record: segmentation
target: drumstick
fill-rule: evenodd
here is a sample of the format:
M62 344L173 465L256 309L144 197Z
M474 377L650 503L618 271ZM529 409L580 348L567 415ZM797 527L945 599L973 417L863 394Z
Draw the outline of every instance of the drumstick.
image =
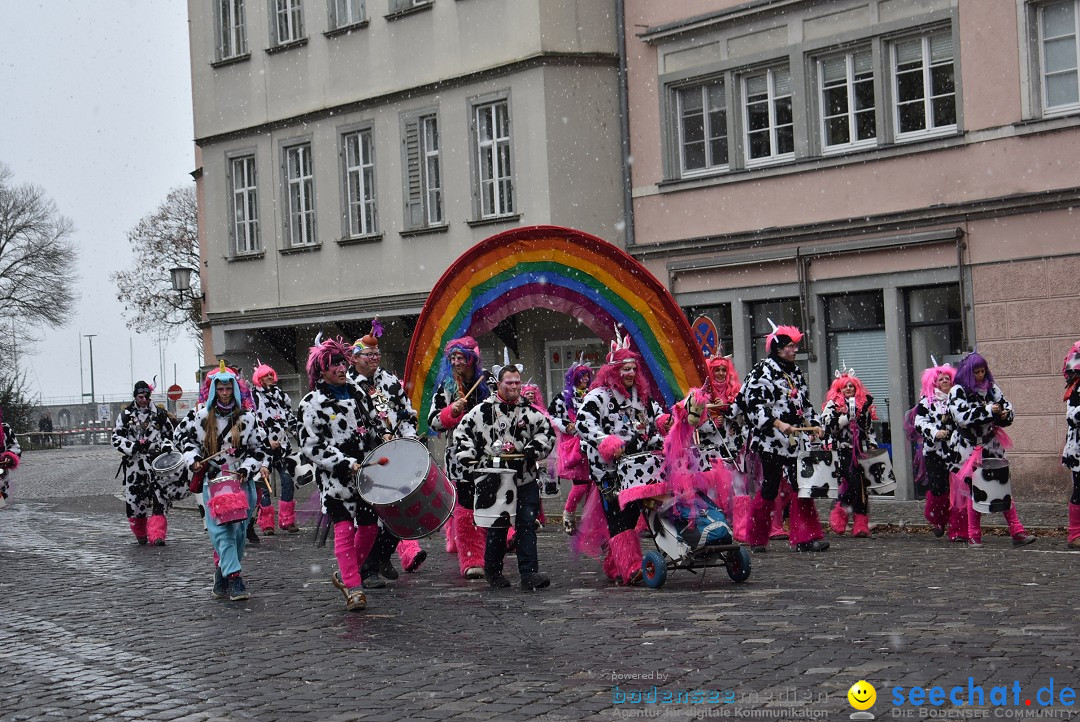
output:
M788 434L799 432L815 432L821 429L818 427L792 427Z
M481 375L474 384L461 398L466 400L471 394L480 384L483 380L483 377Z
M376 465L383 466L387 465L389 462L389 457L381 457L371 462L362 464L360 468L365 468Z

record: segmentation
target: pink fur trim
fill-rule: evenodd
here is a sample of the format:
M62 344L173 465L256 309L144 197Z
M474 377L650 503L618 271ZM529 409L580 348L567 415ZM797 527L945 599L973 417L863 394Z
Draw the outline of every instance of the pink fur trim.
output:
M672 414L665 413L657 417L656 423L658 431L662 436L666 436L668 433L672 423Z
M621 507L625 508L630 503L644 499L676 493L669 482L663 482L655 484L647 484L636 486L620 491L618 498Z
M603 547L609 538L609 532L600 494L596 485L590 483L582 512L580 516L576 533L572 536L570 542L572 552L576 555L584 554L591 557L599 559L603 552Z
M416 556L422 551L418 542L414 540L401 540L395 548L404 569L408 572L415 571L420 565L413 566Z
M6 459L10 462L9 470L14 470L19 466L20 462L20 457L10 451L6 451L0 454L0 459Z
M484 551L486 543L486 529L480 528L475 525L473 511L458 506L455 510L455 520L456 542L460 573L463 577L468 568L484 566Z
M445 406L439 413L439 420L444 429L449 429L455 427L459 422L462 417L456 416L454 414L453 406Z
M147 522L147 536L151 542L158 540L165 540L167 533L167 518L163 515L152 515Z
M636 574L641 572L642 562L642 554L639 535L636 530L628 530L618 534L609 541L614 566L623 584L627 584Z
M216 518L220 518L234 512L248 509L248 501L246 493L240 492L218 494L210 498L208 505L212 514Z
M598 447L598 452L603 460L607 463L611 463L615 460L615 456L625 445L623 440L618 437L613 435L609 435L602 440Z
M257 525L262 532L273 531L275 524L275 508L271 505L266 506L260 506L257 515Z
M295 508L295 501L281 501L279 504L279 524L281 528L285 528L296 523Z

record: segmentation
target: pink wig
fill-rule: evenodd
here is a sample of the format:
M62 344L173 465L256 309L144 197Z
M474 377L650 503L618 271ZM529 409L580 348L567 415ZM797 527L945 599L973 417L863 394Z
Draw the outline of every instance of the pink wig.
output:
M534 400L531 404L532 407L546 416L549 415L546 408L543 403L543 396L540 387L534 383L530 382L522 385L521 392L523 399L529 391L534 394Z
M791 342L800 343L804 334L795 326L778 326L766 337L766 351L769 355L773 353L773 347L778 341L780 337L785 337L790 338Z
M273 368L268 365L259 362L253 371L252 376L252 383L257 387L264 388L268 385L277 383L278 377Z
M1080 341L1076 341L1071 348L1065 357L1062 370L1063 376L1068 380L1071 373L1080 372Z
M640 400L645 401L650 398L650 386L643 372L641 357L628 349L619 349L608 355L608 362L600 367L590 387L594 389L603 387L620 390L624 388L620 376L620 370L625 362L632 361L637 364L637 374L635 380L635 386Z
M346 361L352 356L352 348L339 336L337 339L326 340L310 348L306 368L309 380L309 388L315 388L323 373L330 367L333 357L337 356Z
M955 369L949 364L939 366L931 366L924 371L921 378L921 390L922 396L929 399L933 399L935 394L936 383L942 375L948 376L951 383L955 376Z
M475 339L470 336L463 336L463 337L451 340L444 346L444 354L447 359L455 352L459 352L465 355L475 370L481 369L481 360L479 347Z
M856 376L846 373L835 378L826 395L826 405L830 400L840 406L846 406L847 402L843 394L843 388L850 383L854 385L855 389L856 408L861 410L865 407L867 399L867 392L864 385ZM871 418L877 419L876 409L872 407L870 411Z
M723 403L733 403L741 387L741 383L737 375L733 361L730 357L715 357L707 360L707 365L709 376L709 385L711 389L713 398ZM721 385L715 380L715 370L724 366L727 370L727 376L725 382Z

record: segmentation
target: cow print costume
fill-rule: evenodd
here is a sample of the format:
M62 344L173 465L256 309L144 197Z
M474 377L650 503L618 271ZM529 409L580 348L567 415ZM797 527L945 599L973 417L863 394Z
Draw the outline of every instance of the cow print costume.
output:
M837 376L829 390L822 412L821 419L826 441L830 448L837 452L838 470L841 482L839 497L833 507L830 520L833 531L842 535L846 529L849 512L853 513L855 518L851 535L855 537L866 537L870 535L868 517L869 506L868 483L857 460L865 457L868 451L877 447L877 440L872 427L872 421L876 416L873 405L873 398L854 374L848 371ZM843 389L849 385L854 385L856 389L855 395L845 399Z
M252 394L256 415L263 427L267 444L265 451L270 461L271 470L278 472L280 484L280 507L278 523L282 529L295 533L300 530L296 523L294 493L294 479L295 463L286 463L292 447L291 436L297 433L297 420L293 411L291 398L277 383L277 375L270 366L259 365L253 374L253 385ZM259 488L259 512L257 522L261 530L268 535L274 534L275 512L269 488ZM275 442L279 445L275 448L271 445Z
M117 418L112 436L112 444L122 455L121 466L125 496L125 509L130 529L140 544L152 543L156 545L164 545L167 532L167 520L165 515L173 500L179 498L186 489L163 488L151 469L151 463L156 456L172 448L173 423L165 410L154 406L147 400L146 407L140 407L134 400L121 411ZM144 381L135 385L135 394L150 394L151 389Z
M14 432L8 424L0 421L0 507L4 507L9 496L11 471L19 465L21 458L21 448Z
M1067 404L1066 420L1067 424L1066 440L1062 456L1062 463L1073 475L1073 488L1069 503L1068 545L1069 549L1080 549L1080 340L1071 347L1064 360L1062 371L1066 384L1064 399Z
M913 425L922 442L922 452L926 473L927 494L924 514L935 536L942 537L948 524L948 533L950 541L967 541L967 500L962 504L950 504L950 460L953 455L948 443L955 426L949 409L949 394L933 387L936 380L942 373L952 378L954 371L951 367L932 367L924 381L924 393L913 410ZM957 488L957 494L965 492L967 488ZM944 438L938 438L939 432L947 432Z

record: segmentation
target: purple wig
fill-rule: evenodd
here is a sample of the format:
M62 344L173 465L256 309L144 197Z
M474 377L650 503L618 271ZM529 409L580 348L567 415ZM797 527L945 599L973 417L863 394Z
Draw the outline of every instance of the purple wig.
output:
M564 376L564 389L562 393L562 398L568 409L574 409L574 404L575 388L582 378L587 376L590 384L593 377L593 371L588 364L580 363L573 363L567 370Z
M972 352L961 361L956 371L954 383L969 391L984 391L993 386L994 382L993 376L985 359L978 352ZM976 383L973 372L980 367L986 368L986 374L983 384Z

